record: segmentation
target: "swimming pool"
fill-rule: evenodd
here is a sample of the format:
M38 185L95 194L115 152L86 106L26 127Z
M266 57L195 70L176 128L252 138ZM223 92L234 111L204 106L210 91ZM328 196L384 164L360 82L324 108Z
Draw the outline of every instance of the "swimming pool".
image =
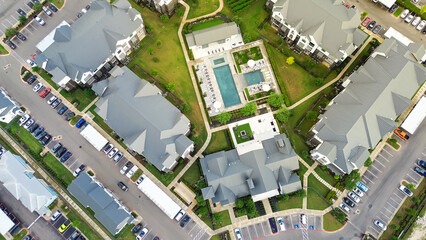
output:
M257 71L246 73L245 72L244 77L246 81L248 86L252 85L257 84L264 81L264 79L263 75L260 70L257 70Z
M228 64L213 69L214 71L215 77L216 77L225 107L228 107L236 105L241 103L236 87L234 81L229 65Z

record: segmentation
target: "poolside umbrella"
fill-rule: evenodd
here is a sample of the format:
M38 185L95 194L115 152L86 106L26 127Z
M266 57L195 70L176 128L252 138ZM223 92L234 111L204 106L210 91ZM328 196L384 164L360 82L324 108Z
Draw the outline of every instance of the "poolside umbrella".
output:
M266 84L262 85L263 92L264 91L269 91L271 89L269 85L267 84Z
M250 59L247 63L250 68L253 68L255 64L254 60L252 60Z
M221 102L217 101L215 101L213 105L216 109L218 109L222 106Z

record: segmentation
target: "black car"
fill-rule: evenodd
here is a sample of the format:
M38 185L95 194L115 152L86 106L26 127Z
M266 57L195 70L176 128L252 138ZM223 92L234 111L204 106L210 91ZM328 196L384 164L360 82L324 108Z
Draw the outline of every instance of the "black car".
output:
M419 174L425 177L426 177L426 171L421 168L416 166L415 168L414 166L414 170Z
M68 151L68 152L65 153L60 160L62 163L63 163L69 159L72 155L72 153Z
M49 3L48 6L53 12L57 12L59 10L55 7L57 6L55 6L51 3Z
M15 49L16 49L16 45L12 42L9 40L5 40L5 42L10 48Z
M30 235L28 235L26 236L21 240L32 240L33 239Z
M420 159L417 161L417 163L418 165L424 168L426 168L426 162Z
M52 149L51 149L53 153L56 153L62 146L62 144L58 142L59 143L56 143Z
M86 10L88 10L90 9L90 5L86 5L85 9L86 7Z
M84 15L83 14L82 11L81 13L80 11L77 15L78 19L79 18Z
M268 219L269 221L270 226L273 234L278 232L278 230L275 218L273 217Z
M376 21L371 21L369 25L367 27L368 30L372 30L376 24Z
M58 114L61 115L65 113L65 112L68 108L68 107L64 105L64 106L57 111Z
M142 225L143 224L139 223L133 228L132 229L132 233L136 234L137 233L142 229Z
M34 5L32 2L28 2L27 4L31 9L35 6Z
M389 9L390 14L391 13L394 13L395 11L398 7L398 5L397 4L393 4Z
M41 145L44 146L49 143L52 137L50 136L52 135L47 134L41 141Z
M27 79L27 83L31 85L31 84L35 83L34 82L37 78L37 76L33 75Z
M423 27L422 33L425 34L426 34L426 26L424 29Z
M25 16L26 16L26 12L19 8L17 11L20 15Z
M41 141L41 139L43 139L48 133L45 131L43 131L40 135L35 138L39 141Z
M75 117L75 113L71 112L70 112L65 115L65 119L66 121L70 121L70 120L74 115Z
M67 152L67 148L65 147L63 147L61 148L57 151L55 156L59 158L62 157L65 152Z
M376 25L378 26L375 26L372 32L376 34L380 31L381 27L381 25Z
M180 226L183 227L189 222L190 218L187 214L182 220L180 223Z
M34 3L40 3L39 0L30 0Z
M355 203L350 200L349 198L345 197L344 196L343 200L346 204L353 208L354 206L355 208Z
M40 135L44 129L41 125L40 127L39 127L32 133L34 137L38 137L39 133Z
M19 33L18 31L17 36L20 40L24 41L28 38L24 37L26 36L24 35L20 32Z
M28 130L31 134L32 133L40 126L36 123L32 125L28 128Z
M120 182L122 181L118 182L118 186L124 191L128 191L128 187L122 182Z

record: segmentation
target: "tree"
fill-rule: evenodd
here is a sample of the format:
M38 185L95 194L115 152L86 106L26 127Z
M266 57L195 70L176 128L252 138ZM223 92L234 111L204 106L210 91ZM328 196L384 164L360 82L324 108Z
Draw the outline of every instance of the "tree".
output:
M278 121L283 123L288 121L288 120L291 115L291 111L284 107L281 107L276 115L276 117L278 120Z
M217 213L216 213L214 214L213 215L213 222L217 225L219 225L222 221L223 218L221 214Z
M302 198L306 197L306 191L303 189L299 190L295 193L296 196Z
M26 16L20 15L18 18L19 22L22 24L24 24L27 20Z
M422 7L420 11L421 15L422 14L426 12L426 5L422 6Z
M153 49L150 47L148 47L148 51L150 55L153 55Z
M189 113L192 109L190 105L186 103L182 103L184 104L181 104L179 108L180 108L180 110L184 113Z
M405 208L404 210L406 214L411 216L414 215L416 211L414 210L416 209L409 208Z
M206 202L203 198L203 196L199 195L201 196L196 197L197 205L202 206L206 206Z
M247 215L247 209L245 208L241 208L237 209L237 212L239 216L242 216Z
M170 92L174 91L175 89L175 84L173 83L168 83L166 87L166 89Z
M199 211L198 209L198 214L202 216L206 215L208 212L208 211L207 207L203 206L204 207L200 207Z
M155 69L153 69L151 73L152 76L155 77L158 75L158 71Z
M316 112L312 111L308 111L306 115L306 119L312 121L316 119L318 117Z
M417 204L420 204L421 200L419 197L415 196L413 198L412 196L412 201Z
M8 28L5 30L5 34L6 38L9 38L13 36L17 33L17 29L15 28Z
M167 14L164 14L160 16L161 21L164 22L168 22L169 18Z
M231 119L232 115L229 113L225 111L223 112L219 113L221 114L216 115L216 120L222 124L226 124Z
M302 153L302 158L308 158L309 156L309 152L307 150L303 150Z
M315 86L319 86L318 87L323 85L323 79L321 78L315 78L313 79L313 83Z
M345 187L348 190L353 190L356 186L356 182L360 181L361 179L361 177L357 170L353 171L349 174L344 177Z
M286 63L290 65L292 65L294 62L294 57L289 57L286 59Z
M364 166L368 168L369 167L372 165L372 161L370 157L364 162Z
M257 104L255 102L251 102L249 103L248 103L240 110L241 112L244 116L248 116L252 115L256 112L257 108Z
M34 12L35 10L36 12L41 10L42 8L42 4L38 2L35 2L33 8Z
M280 94L278 94L274 92L268 97L268 104L272 106L272 107L276 107L277 108L281 106L283 104L284 100L282 95Z
M243 208L244 206L244 201L240 198L238 198L235 203L236 208Z
M338 174L336 174L332 177L334 177L334 179L338 180L340 177Z
M145 28L146 32L149 33L153 31L152 27L151 27L148 25L146 25Z
M152 60L157 63L159 62L159 59L156 57L155 56Z
M308 60L305 65L305 68L309 70L313 69L315 67L316 63L316 62L312 60Z
M160 48L161 48L162 44L162 41L161 40L157 40L156 43L157 47Z

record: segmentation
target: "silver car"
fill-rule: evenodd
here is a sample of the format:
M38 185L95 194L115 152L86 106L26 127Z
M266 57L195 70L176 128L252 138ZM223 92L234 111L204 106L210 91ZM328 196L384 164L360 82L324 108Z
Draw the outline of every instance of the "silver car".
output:
M118 153L118 149L117 148L113 148L108 154L107 156L110 158L112 158Z

